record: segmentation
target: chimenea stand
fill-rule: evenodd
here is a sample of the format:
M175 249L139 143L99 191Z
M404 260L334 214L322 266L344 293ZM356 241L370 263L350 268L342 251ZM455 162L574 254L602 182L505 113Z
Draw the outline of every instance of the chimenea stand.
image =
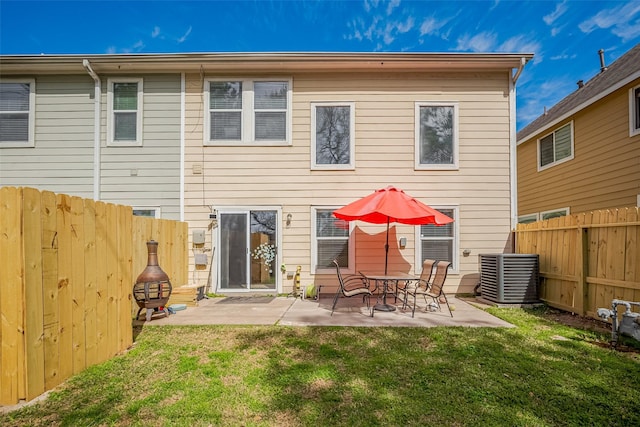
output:
M147 242L148 258L148 262L146 267L138 277L133 288L133 295L137 303L140 308L137 313L136 318L137 320L143 308L147 310L146 315L146 321L150 321L155 310L162 311L165 315L169 315L165 306L168 301L172 291L172 286L166 273L159 267L157 255L158 242L152 240Z

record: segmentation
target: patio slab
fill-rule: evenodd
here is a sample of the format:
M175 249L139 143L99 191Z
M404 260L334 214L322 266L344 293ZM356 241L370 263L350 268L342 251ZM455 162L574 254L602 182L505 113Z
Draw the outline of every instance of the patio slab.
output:
M340 298L335 311L331 317L331 306L334 298L325 295L318 300L303 300L290 297L244 296L202 299L197 307L189 307L167 317L155 316L149 323L142 320L133 321L137 325L266 325L299 326L354 326L377 327L383 326L408 327L460 326L473 327L514 327L511 324L495 317L480 308L482 304L451 297L450 302L454 309L452 318L445 306L442 311L426 311L423 304L417 307L414 319L411 315L411 310L402 310L400 301L394 305L398 308L391 312L375 311L374 317L370 316L366 306L360 298ZM393 298L388 298L387 302L393 303Z

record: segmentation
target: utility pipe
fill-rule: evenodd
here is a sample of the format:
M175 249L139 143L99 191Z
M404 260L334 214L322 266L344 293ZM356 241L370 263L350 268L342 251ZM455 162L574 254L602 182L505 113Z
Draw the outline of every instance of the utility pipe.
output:
M518 197L517 188L517 153L516 110L516 83L526 63L526 59L522 56L519 67L515 74L510 81L509 88L510 95L509 99L510 121L509 140L510 186L510 204L511 216L510 220L511 229L515 230L518 221L517 202Z
M84 58L82 63L87 72L93 79L95 83L94 90L94 153L93 168L94 172L93 189L93 197L95 201L100 200L101 151L101 142L100 138L101 132L101 81L99 77L92 68L90 62Z

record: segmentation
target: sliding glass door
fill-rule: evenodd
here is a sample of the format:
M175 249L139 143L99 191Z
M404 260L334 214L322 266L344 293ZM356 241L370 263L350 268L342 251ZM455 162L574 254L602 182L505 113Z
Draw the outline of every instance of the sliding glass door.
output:
M219 220L220 290L276 290L278 273L277 262L277 242L278 210L250 210L242 211L238 210L233 212L221 212Z

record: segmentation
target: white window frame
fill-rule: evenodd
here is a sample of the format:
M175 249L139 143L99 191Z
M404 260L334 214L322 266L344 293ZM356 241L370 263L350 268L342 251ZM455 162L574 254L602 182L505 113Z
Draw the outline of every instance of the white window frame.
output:
M634 87L629 90L629 136L632 137L640 134L640 123L636 123L636 118L640 113L640 102L638 97L640 94L636 96L636 92L640 92L640 85Z
M355 102L311 102L311 170L355 170ZM317 155L316 146L317 141L316 122L316 112L317 107L349 107L350 115L350 146L349 150L350 162L347 164L317 164L316 153Z
M429 205L436 210L445 209L453 209L453 229L454 235L452 238L446 237L433 237L424 240L450 240L453 242L452 253L453 257L450 272L455 274L459 272L459 250L460 246L459 209L459 205ZM415 263L416 269L415 274L419 275L422 262L422 247L421 226L417 225L415 227Z
M35 111L36 93L35 86L36 84L35 79L6 79L0 79L0 83L12 83L29 84L30 91L29 96L28 125L28 141L6 141L0 143L0 148L29 148L35 146ZM0 112L0 114L8 114L13 112L6 111L4 112ZM15 111L20 113L24 113L24 111Z
M153 211L154 215L153 217L144 215L140 215L140 216L159 219L160 217L161 219L161 208L156 206L135 206L131 208L134 211L138 210L147 211Z
M415 144L414 148L415 164L415 170L459 170L459 106L458 102L425 102L421 101L415 103L415 111L414 115L415 127L414 132ZM450 164L423 164L420 160L420 132L421 128L420 123L420 107L453 107L453 162Z
M108 131L107 146L116 146L120 147L137 146L142 146L143 136L143 101L144 97L143 84L143 78L109 78L107 82L108 83L107 98L107 129ZM118 83L138 83L137 92L136 129L136 140L118 141L114 140L115 132L115 121L114 116L115 112L113 108L114 104L114 85Z
M289 77L242 78L238 77L205 78L204 89L204 121L203 144L206 146L287 146L291 145L292 125L292 90L293 80ZM287 82L287 103L285 136L285 140L266 140L255 141L255 134L254 84L256 82ZM241 125L241 140L222 140L212 141L210 138L211 127L210 108L210 82L227 82L229 81L238 82L242 82L242 102Z
M539 213L530 213L532 214L527 214L518 216L518 223L524 223L535 222L539 221L540 215L539 217ZM532 221L529 220L534 220ZM528 221L526 222L523 221Z
M545 218L546 215L558 213L562 213L565 215L559 215L562 216L567 216L570 214L570 210L569 206L564 208L554 209L541 212L540 212L539 216L540 220L545 220L551 218Z
M566 123L561 126L556 127L553 131L546 134L537 139L537 168L538 172L542 171L547 169L574 159L575 152L574 149L574 130L573 121L568 122L570 123ZM541 166L541 140L552 134L554 135L554 159L555 157L555 135L557 131L566 127L566 126L570 126L570 138L571 154L563 159L556 160L546 165Z
M333 211L340 208L342 206L311 206L311 274L335 274L335 268L317 268L317 258L318 254L317 247L317 232L316 227L317 211L322 210L329 210ZM348 245L349 255L349 266L347 267L341 266L341 272L348 274L355 274L355 250L354 227L355 229L354 221L349 221Z

